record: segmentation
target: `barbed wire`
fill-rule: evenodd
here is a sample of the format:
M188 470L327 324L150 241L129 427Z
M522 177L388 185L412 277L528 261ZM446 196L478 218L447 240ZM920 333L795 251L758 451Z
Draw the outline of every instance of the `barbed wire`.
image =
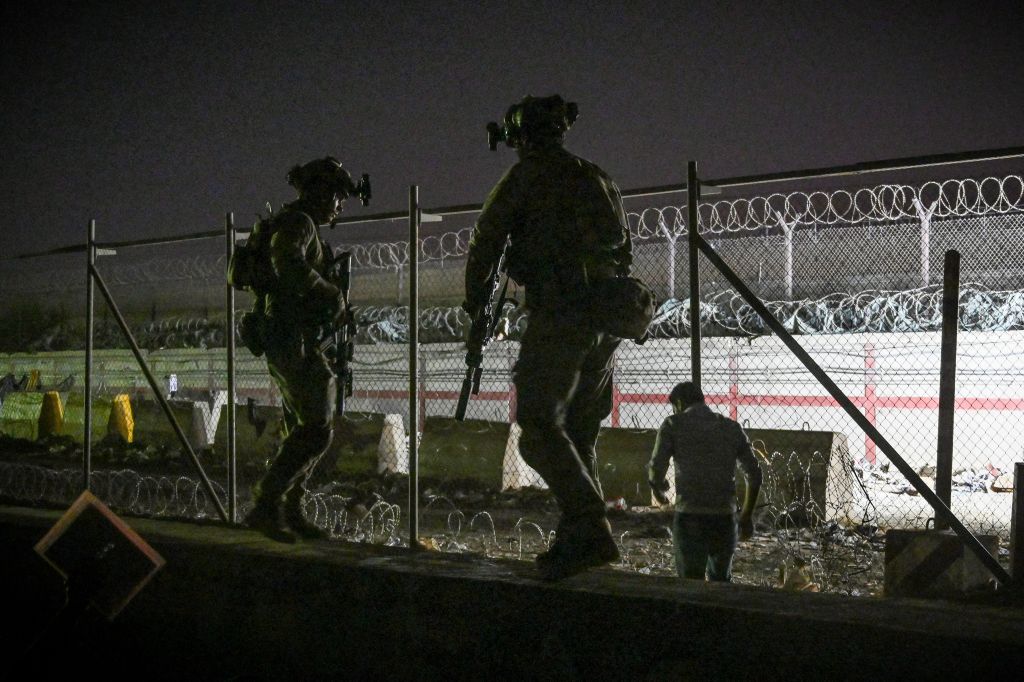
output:
M796 334L832 334L941 331L942 325L942 289L939 285L903 291L864 291L852 294L834 293L816 299L764 301L766 306L787 329ZM960 289L959 308L960 330L982 332L1024 330L1024 290L993 291L976 284L967 284ZM224 315L208 317L180 316L138 325L132 331L140 347L149 350L173 348L215 348L224 346ZM702 329L706 335L758 336L771 332L760 316L736 291L726 290L701 301L700 317ZM355 342L361 344L407 343L409 337L408 306L365 306L353 308L359 324ZM423 344L464 341L470 325L469 315L459 306L433 306L420 311L419 333ZM674 339L690 337L689 300L672 298L661 303L649 328L650 338ZM82 349L82 331L77 324L60 323L27 345L34 352ZM528 322L528 312L507 302L498 323L497 339L520 340ZM96 348L122 348L126 344L117 325L109 321L96 323L94 341ZM236 328L236 342L241 341Z
M852 191L846 190L780 193L754 197L701 203L699 207L699 224L702 235L779 228L784 222L788 229L795 225L855 225L866 222L897 222L922 219L922 211L927 211L929 219L946 219L956 217L975 217L1024 211L1024 180L1020 175L981 179L955 179L927 182L920 186L886 184ZM686 234L687 205L647 208L637 212L627 212L627 221L632 238L639 241L679 237ZM382 269L400 268L408 265L408 244L404 242L342 245L339 249L352 251L354 264L359 267ZM424 239L421 244L420 262L465 257L473 229L464 229Z
M864 291L853 294L835 293L819 298L793 301L764 301L765 306L787 329L797 334L828 334L882 332L916 332L939 331L942 327L942 287L933 286L903 291ZM960 329L967 331L1008 331L1024 329L1024 291L990 291L979 285L968 284L961 288L959 302ZM771 332L760 316L736 291L728 290L714 295L700 304L701 327L714 335L714 326L727 333L755 336ZM690 336L690 300L670 299L661 304L649 329L653 338L681 338Z
M953 179L927 182L919 186L887 184L853 190L774 193L769 195L701 203L699 209L700 233L715 235L807 226L852 226L864 223L899 223L909 220L920 221L924 211L930 220L979 217L1024 212L1024 179L1018 175L980 179ZM225 254L211 254L183 257L153 258L137 263L101 263L100 270L110 285L193 281L222 283L225 275ZM686 234L686 206L651 207L626 214L631 237L636 241L676 239ZM369 270L399 270L409 265L408 242L340 243L334 251L351 251L354 268ZM76 267L20 274L3 286L10 291L51 291L83 288L84 274ZM464 229L426 237L420 241L420 263L430 263L466 257L472 229Z
M799 578L821 590L851 594L864 582L854 579L856 572L873 572L880 580L882 537L866 518L859 523L845 518L845 509L831 507L811 485L814 471L828 465L827 458L817 450L809 455L758 451L765 477L756 518L757 537L740 550L740 558L748 560L738 582L807 590L806 585L781 585L780 572L800 568ZM549 547L555 536L554 528L544 529L554 518L519 516L510 529L501 528L490 510L462 510L450 496L434 495L420 509L424 516L433 509L445 513L444 531L423 534L429 545L444 552L478 552L487 557L527 559ZM109 470L94 470L90 489L116 511L161 518L214 519L217 515L200 482L188 476L148 474L129 469ZM304 497L306 518L338 539L386 545L401 545L401 508L377 495L368 509L352 505L353 497L335 492L330 484ZM53 469L33 464L0 462L0 488L8 498L39 505L68 504L80 493L81 472L76 468ZM623 555L614 568L646 574L674 574L673 547L667 526L656 532L625 531L617 538ZM240 500L239 511L244 518L252 500ZM214 481L214 489L223 500L224 490Z
M1016 174L1003 177L988 177L981 179L954 179L927 182L919 186L885 184L851 191L845 190L780 193L754 197L704 202L699 205L699 231L703 234L719 234L729 232L754 231L798 225L855 225L866 222L896 222L921 219L924 213L931 220L1024 212L1024 179ZM679 207L651 208L629 215L631 232L639 240L686 234L686 205Z

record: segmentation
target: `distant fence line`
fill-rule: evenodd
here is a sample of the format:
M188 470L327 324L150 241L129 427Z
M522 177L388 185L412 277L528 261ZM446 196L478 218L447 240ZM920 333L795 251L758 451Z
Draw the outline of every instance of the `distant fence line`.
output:
M701 203L699 209L700 233L720 237L771 231L789 232L801 227L853 226L870 223L926 222L1024 213L1024 180L1019 174L979 179L953 179L927 182L918 186L887 184L853 190L776 193L748 198L726 199ZM225 269L223 252L191 256L150 258L140 262L100 262L109 284L195 281L213 283L223 282ZM674 240L686 234L686 205L653 207L627 213L630 233L636 242ZM85 285L77 262L64 268L73 272L48 270L45 259L36 261L33 272L20 272L15 276L0 275L4 291L14 293L80 289ZM353 267L372 270L400 270L410 262L407 242L339 243L338 248L353 252ZM420 243L420 263L433 263L466 256L471 227L423 238Z

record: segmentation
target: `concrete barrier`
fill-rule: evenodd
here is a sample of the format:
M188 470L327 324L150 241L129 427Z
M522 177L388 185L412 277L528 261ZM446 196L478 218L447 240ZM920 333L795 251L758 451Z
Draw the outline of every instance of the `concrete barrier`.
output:
M422 477L429 479L453 480L468 479L490 489L500 489L502 481L502 462L510 428L509 423L477 420L458 421L451 417L425 417L423 434L419 449L419 470Z
M68 436L78 443L83 442L84 430L84 412L85 394L74 392L67 395L64 408L64 417L62 435ZM92 399L91 438L93 442L101 440L107 435L113 403L111 397L97 396Z
M39 425L44 399L44 393L23 391L12 393L7 395L0 410L0 432L11 437L35 441L39 436Z

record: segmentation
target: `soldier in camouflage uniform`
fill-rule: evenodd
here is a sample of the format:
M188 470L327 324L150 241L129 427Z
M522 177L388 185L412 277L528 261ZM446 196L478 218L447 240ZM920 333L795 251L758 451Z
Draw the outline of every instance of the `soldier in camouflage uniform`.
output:
M305 481L332 440L337 382L321 344L323 328L339 322L347 313L347 304L338 286L324 278L333 255L329 245L320 238L318 226L335 221L345 199L355 190L351 178L338 161L328 156L291 169L287 181L298 191L299 197L256 227L266 231L256 241L263 245L257 249L254 257L257 274L257 306L252 314L259 323L248 345L259 345L266 356L268 369L280 392L284 410L283 440L270 468L255 489L255 506L245 519L247 525L278 541L295 542L296 536L313 539L329 537L328 532L303 518L302 508Z
M568 152L563 146L564 134L576 118L576 108L557 95L545 98L528 97L510 109L505 122L505 142L516 149L519 160L490 192L472 235L466 271L466 312L476 316L487 302L495 272L507 241L508 276L525 287L525 304L530 314L514 373L517 421L522 429L520 444L522 458L542 476L558 501L562 513L553 547L536 559L543 578L555 580L616 560L619 555L606 516L595 448L601 422L612 408L612 362L619 339L595 327L587 286L598 280L628 274L632 260L630 239L619 190L611 178L597 166Z

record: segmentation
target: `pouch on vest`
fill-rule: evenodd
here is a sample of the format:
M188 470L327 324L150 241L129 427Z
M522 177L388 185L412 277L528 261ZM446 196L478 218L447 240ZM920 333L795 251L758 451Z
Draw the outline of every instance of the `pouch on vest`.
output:
M263 334L265 323L265 318L260 305L263 301L259 300L253 310L242 314L239 320L238 327L239 336L242 342L254 356L259 357L264 353Z
M638 342L643 340L655 313L655 296L649 286L635 277L613 277L592 282L588 293L590 315L596 326L600 330L623 339L632 339Z

